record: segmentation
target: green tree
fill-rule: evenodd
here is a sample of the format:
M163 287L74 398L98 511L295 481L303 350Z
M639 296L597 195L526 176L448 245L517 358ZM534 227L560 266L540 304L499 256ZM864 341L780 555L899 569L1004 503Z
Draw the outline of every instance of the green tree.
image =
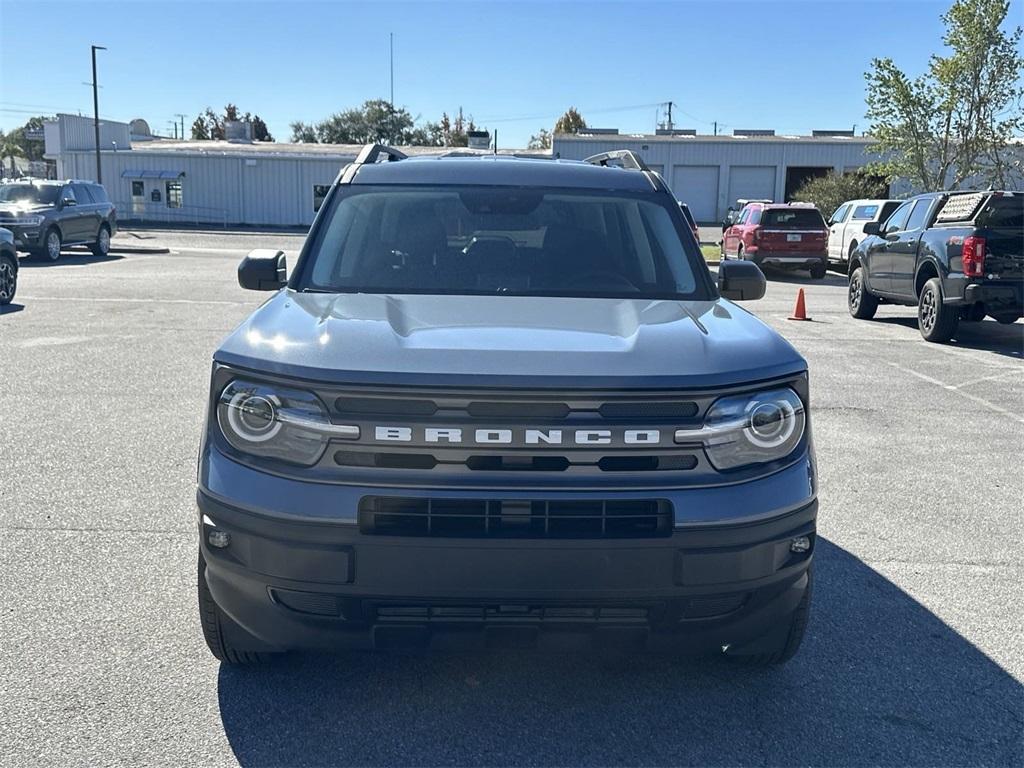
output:
M552 133L546 129L542 128L537 135L532 135L528 143L527 148L533 150L541 150L550 149L552 145Z
M841 174L831 172L825 176L808 179L796 191L793 196L794 201L813 203L827 219L843 202L856 199L873 199L888 197L888 185L884 177L877 176L869 170L858 169Z
M316 126L310 123L306 123L301 121L295 121L290 124L290 128L292 132L291 138L291 142L312 143L318 142L317 135Z
M384 99L367 100L361 107L349 109L334 114L316 124L315 128L318 141L325 143L348 144L380 143L395 144L407 144L415 121L405 108L396 108Z
M576 134L587 128L586 122L579 112L574 107L570 107L558 120L555 125L553 133L558 134Z
M15 162L15 158L23 156L22 149L15 139L14 132L6 133L0 131L0 176L3 175L2 165L5 160L10 160L10 170L8 176L14 178L17 174L17 170Z
M227 103L222 114L217 114L208 106L196 119L193 123L191 132L193 140L203 140L207 139L222 140L226 139L226 124L230 122L243 121L251 124L253 139L259 141L274 141L264 121L257 115L247 112L243 115L235 104Z
M1023 30L1018 26L1006 31L1001 28L1009 12L1009 0L957 0L943 16L945 55L932 55L925 73L913 78L907 75L889 58L873 59L871 70L867 72L867 117L871 121L870 134L878 140L873 149L885 158L878 167L889 175L907 177L916 186L929 190L959 187L969 182L1007 186L1020 159L1020 148L1011 141L1024 130L1024 87L1020 78L1024 58L1018 50Z

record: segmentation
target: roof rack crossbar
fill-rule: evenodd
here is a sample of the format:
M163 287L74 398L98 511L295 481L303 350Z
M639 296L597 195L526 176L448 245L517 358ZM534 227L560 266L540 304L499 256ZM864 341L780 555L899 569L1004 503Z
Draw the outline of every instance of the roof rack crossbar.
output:
M623 149L621 150L615 150L598 154L585 158L584 162L605 167L609 166L609 161L618 160L623 167L643 171L650 171L650 169L639 155L632 150Z
M407 159L407 155L392 147L380 144L366 144L358 154L354 162L356 165L371 164L376 163L381 155L385 155L387 162L397 161Z

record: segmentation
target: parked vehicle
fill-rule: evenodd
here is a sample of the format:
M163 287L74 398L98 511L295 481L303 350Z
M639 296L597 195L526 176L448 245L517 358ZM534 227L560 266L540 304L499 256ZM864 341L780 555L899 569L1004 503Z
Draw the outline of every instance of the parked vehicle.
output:
M6 305L12 302L16 293L19 265L13 235L9 230L0 227L0 305Z
M667 185L631 151L611 152L574 163L487 156L410 159L389 147L367 146L332 185L290 278L282 251L253 250L238 267L242 287L276 292L216 350L198 475L199 609L206 641L216 657L230 663L255 662L284 649L440 643L453 637L592 638L718 652L763 664L783 662L797 652L809 614L817 505L806 362L782 337L729 300L757 299L765 290L764 276L752 262L720 265L717 287Z
M864 226L869 223L883 221L901 204L899 200L854 200L843 203L829 218L828 257L830 264L834 264L844 272L848 269L849 257L864 238Z
M766 199L737 199L735 206L730 205L727 210L726 216L722 224L722 229L723 233L738 220L743 208L750 203L772 203L772 200Z
M827 242L828 230L820 211L814 206L801 203L786 204L753 202L744 207L735 223L725 231L722 244L723 259L734 258L752 261L760 266L770 266L783 269L808 269L813 279L824 279L827 266Z
M698 227L687 204L679 201L679 206L682 213L698 244L700 243L700 235Z
M864 229L868 235L851 256L848 302L851 315L862 320L873 317L879 303L917 305L920 332L927 341L942 342L954 337L960 320L981 320L987 315L1006 325L1021 318L1024 301L1024 192L987 191L983 192L942 192L920 195L901 204L883 224L869 223Z
M105 256L109 250L111 238L117 231L116 210L102 185L85 181L55 181L31 180L0 185L0 225L13 231L17 249L51 261L59 260L62 247L74 245L89 245L96 256Z

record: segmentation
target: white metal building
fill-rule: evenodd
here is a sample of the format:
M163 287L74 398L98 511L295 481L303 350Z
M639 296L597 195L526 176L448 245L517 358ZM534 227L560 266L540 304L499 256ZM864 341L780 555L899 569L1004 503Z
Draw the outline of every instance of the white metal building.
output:
M100 141L102 181L122 218L169 222L285 226L309 226L327 189L343 166L355 158L360 146L229 141L193 141L164 139L131 132L144 131L145 121L128 124L102 120ZM622 135L608 131L585 135L555 135L553 155L572 160L623 147L637 151L651 167L661 172L678 198L688 203L696 219L704 224L719 221L738 198L762 198L785 202L803 179L832 170L843 171L864 166L870 159L871 138L826 131L812 136L777 136L763 130L730 136L700 136L679 130L671 135ZM97 178L93 120L82 116L61 115L45 125L46 157L55 162L57 178ZM437 147L402 147L407 154L438 153Z
M840 131L820 131L811 136L778 136L769 131L749 131L730 136L704 136L689 132L679 132L669 135L624 135L600 132L590 135L555 135L553 145L554 157L577 159L616 149L635 150L651 168L660 172L677 197L688 204L696 220L705 223L721 221L730 205L740 198L787 201L805 178L833 171L842 172L858 168L877 158L870 154L871 138Z

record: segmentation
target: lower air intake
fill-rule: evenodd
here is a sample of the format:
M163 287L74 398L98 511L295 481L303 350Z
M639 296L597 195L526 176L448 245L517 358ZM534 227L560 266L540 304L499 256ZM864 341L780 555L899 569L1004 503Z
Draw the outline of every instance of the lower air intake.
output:
M359 508L360 532L372 535L487 538L649 538L671 536L674 512L667 500L624 500L556 501L411 498L371 496L362 498Z

